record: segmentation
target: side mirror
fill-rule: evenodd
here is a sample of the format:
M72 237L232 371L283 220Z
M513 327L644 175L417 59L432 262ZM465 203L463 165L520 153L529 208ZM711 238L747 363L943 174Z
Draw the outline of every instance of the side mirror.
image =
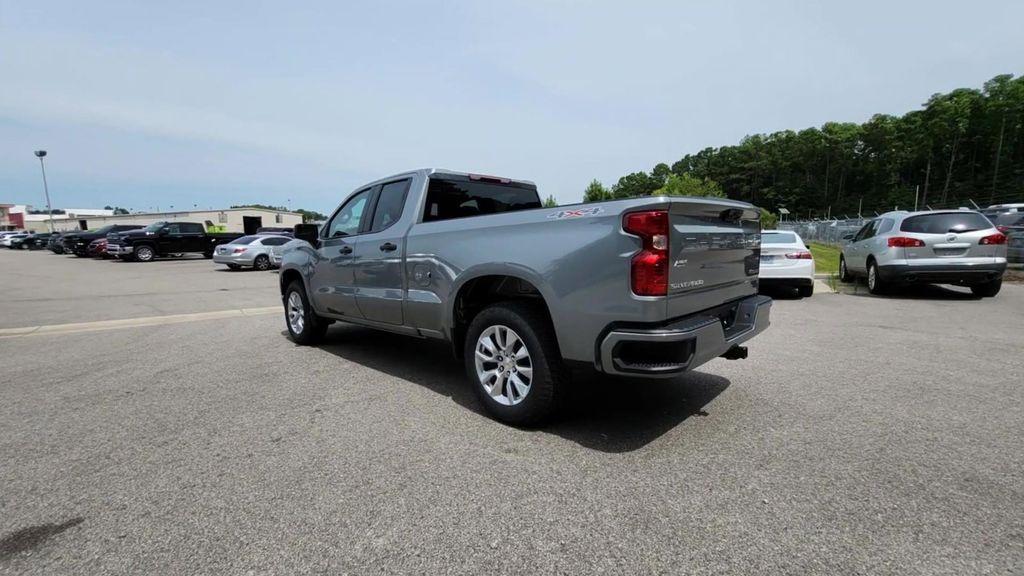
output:
M314 247L318 247L319 239L319 233L318 226L314 224L296 224L293 229L293 234L294 238L302 240L308 243Z
M852 240L855 236L855 234L845 234L842 236L842 240L847 241L848 241Z

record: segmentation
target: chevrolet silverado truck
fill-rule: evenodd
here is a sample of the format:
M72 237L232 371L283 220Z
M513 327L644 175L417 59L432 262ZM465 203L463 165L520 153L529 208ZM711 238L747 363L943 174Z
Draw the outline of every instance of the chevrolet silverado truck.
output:
M536 185L527 181L432 169L397 174L358 188L345 199L318 233L315 225L296 225L295 238L281 258L280 287L290 339L303 346L321 341L330 323L342 321L411 336L444 340L463 361L467 375L484 408L496 419L516 425L536 424L551 415L564 398L574 369L585 366L610 375L634 377L672 377L719 357L746 358L743 343L768 327L772 299L758 295L760 211L750 204L722 199L678 197L644 197L543 209Z
M172 222L159 221L140 229L121 233L107 234L107 254L126 260L148 262L160 256L164 256L188 253L201 253L207 258L212 258L216 246L230 242L242 236L242 233L207 233L203 224L197 223L170 221Z

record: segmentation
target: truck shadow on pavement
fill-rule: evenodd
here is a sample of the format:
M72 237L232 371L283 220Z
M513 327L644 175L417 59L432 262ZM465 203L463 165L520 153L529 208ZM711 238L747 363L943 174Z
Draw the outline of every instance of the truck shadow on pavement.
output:
M618 379L588 371L575 373L571 393L563 410L549 423L537 429L536 433L553 434L594 450L612 453L628 452L641 448L664 434L691 416L707 416L704 408L730 385L729 379L699 371L668 380ZM325 340L318 348L344 359L413 383L450 398L457 404L477 414L485 414L474 395L461 363L454 358L449 345L443 342L413 338L346 324L336 324L329 330Z

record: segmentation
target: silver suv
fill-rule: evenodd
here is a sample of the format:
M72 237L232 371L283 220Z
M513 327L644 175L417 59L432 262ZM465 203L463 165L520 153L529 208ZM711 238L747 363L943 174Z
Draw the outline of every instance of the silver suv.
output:
M884 214L868 222L856 234L843 237L850 242L843 247L840 259L840 280L850 283L856 275L866 275L870 293L879 294L893 286L920 283L953 284L970 287L976 296L993 297L999 292L1006 265L1006 238L982 213L966 210L917 212L898 211Z

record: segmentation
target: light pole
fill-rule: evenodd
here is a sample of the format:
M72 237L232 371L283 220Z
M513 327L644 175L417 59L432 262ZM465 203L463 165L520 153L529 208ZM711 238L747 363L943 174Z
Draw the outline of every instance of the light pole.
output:
M33 153L39 158L44 186L44 193L46 198L48 217L49 227L51 235L54 231L52 220L52 209L48 192L48 188L46 179L44 162L43 159L48 153L44 150L38 150Z

